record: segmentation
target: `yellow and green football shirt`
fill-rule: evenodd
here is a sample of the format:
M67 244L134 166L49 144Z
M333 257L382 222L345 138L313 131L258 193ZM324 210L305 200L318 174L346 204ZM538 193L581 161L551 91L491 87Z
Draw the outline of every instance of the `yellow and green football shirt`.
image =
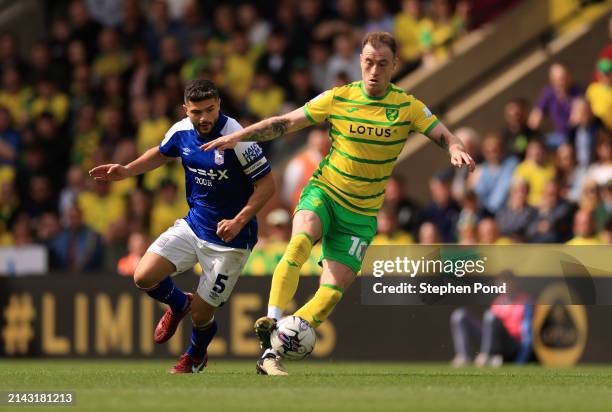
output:
M382 204L387 181L410 132L414 131L426 134L438 124L438 120L421 101L390 83L383 97L368 96L363 87L362 82L358 81L326 91L304 105L303 109L308 119L314 124L327 120L330 124L331 149L311 178L310 183L320 187L341 205L352 211L366 215L375 216Z

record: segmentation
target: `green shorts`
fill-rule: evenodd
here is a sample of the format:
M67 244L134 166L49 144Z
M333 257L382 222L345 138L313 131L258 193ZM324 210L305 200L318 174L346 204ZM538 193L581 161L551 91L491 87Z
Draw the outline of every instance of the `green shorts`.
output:
M377 221L375 216L369 216L356 213L349 210L340 205L327 194L324 190L312 183L308 183L303 190L295 211L308 210L315 212L320 218L322 226L322 252L319 263L324 259L337 261L351 268L355 273L359 272L365 252L377 231Z

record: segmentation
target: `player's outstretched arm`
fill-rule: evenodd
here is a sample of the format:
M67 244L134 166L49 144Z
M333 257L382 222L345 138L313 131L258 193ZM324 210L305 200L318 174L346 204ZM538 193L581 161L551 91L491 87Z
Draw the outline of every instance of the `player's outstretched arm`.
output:
M453 134L440 122L427 134L427 137L443 149L447 149L450 155L452 165L459 168L466 164L471 172L473 172L475 168L475 163L471 156L467 153L463 144L460 139Z
M159 151L159 147L153 147L135 160L127 165L113 164L108 164L97 166L89 171L89 175L95 179L93 180L115 181L138 175L149 171L155 169L171 160L173 158L165 156Z
M267 175L259 179L255 184L255 188L247 203L243 208L233 219L219 221L216 234L225 242L231 241L242 229L261 209L265 204L273 195L275 191L275 182L272 173L268 173Z
M312 124L307 118L302 107L284 115L271 117L251 125L244 129L218 138L201 146L201 149L207 151L215 149L224 150L234 148L237 143L241 141L254 141L259 142L271 140L281 136L304 128Z

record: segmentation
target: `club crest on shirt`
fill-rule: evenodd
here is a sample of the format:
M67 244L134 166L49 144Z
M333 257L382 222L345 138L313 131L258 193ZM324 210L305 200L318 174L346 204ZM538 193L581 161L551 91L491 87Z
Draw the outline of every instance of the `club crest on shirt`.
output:
M217 165L222 165L224 162L224 152L217 149L215 149L214 154L214 163Z
M391 108L387 108L385 113L387 118L389 121L393 121L397 119L398 118L399 110L397 109Z

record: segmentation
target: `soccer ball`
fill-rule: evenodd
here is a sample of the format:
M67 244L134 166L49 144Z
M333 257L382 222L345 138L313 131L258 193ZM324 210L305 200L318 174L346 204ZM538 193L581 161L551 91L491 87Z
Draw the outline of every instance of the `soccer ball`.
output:
M313 351L316 340L316 334L314 330L306 320L296 316L289 316L282 319L277 323L277 327L272 333L270 339L272 348L283 358L291 360L300 360L306 357Z

